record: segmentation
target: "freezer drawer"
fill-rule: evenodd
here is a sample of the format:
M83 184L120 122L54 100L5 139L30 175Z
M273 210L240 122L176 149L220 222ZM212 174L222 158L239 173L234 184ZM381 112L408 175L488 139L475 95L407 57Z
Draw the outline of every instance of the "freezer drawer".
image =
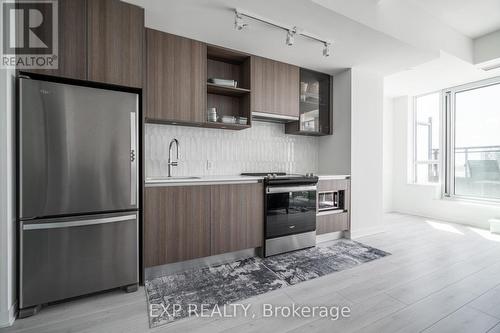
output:
M20 222L20 308L24 308L99 291L132 284L138 283L138 225L137 212L127 212L129 213L88 216L75 218L64 218L45 220L39 220L35 222Z

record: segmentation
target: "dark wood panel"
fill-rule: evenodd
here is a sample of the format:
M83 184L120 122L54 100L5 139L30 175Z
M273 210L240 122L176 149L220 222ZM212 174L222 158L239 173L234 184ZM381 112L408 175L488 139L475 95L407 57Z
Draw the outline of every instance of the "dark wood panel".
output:
M253 102L253 111L299 117L299 67L268 59L254 56L252 58L252 67L251 86Z
M210 255L210 186L183 186L179 187L150 187L145 189L144 220L145 239L144 244L144 254L145 266L148 267L197 258Z
M317 187L318 191L330 191L347 190L348 186L349 180L345 179L330 179L332 180L324 179L320 179L318 182Z
M219 46L213 45L207 45L207 55L208 59L211 59L231 63L235 64L239 64L243 63L249 59L251 55L243 52L230 49Z
M206 44L182 37L146 28L146 43L147 63L146 67L147 107L146 113L148 119L185 122L190 123L201 123L206 121L206 88L207 72Z
M259 247L263 246L264 230L264 187L262 183L257 184L246 185L248 194L247 201L247 205L250 210L247 221L247 239L246 248L252 248Z
M140 7L116 0L88 0L88 80L135 87L142 87L142 64L144 36L144 10Z
M219 117L226 116L247 117L247 121L250 117L250 109L248 101L250 97L246 96L236 97L228 96L213 94L207 94L207 107L209 108L213 107L217 108L217 114Z
M317 192L326 191L336 191L343 190L345 191L344 202L344 213L339 214L325 215L321 215L317 216L317 233L324 233L336 231L340 231L339 228L346 228L340 230L350 230L351 216L351 186L350 179L330 179L332 180L319 179L317 186ZM346 216L346 221L343 221L344 217L332 217L336 215Z
M28 70L31 72L43 74L83 80L87 78L87 42L86 37L87 31L86 0L61 0L57 2L58 6L58 69L38 69ZM51 33L53 31L38 31L39 34Z
M241 69L240 65L211 59L207 59L207 79L214 78L232 80L236 80L238 83L238 87L243 88L250 88L248 87L242 86L241 77L242 77L241 73Z
M211 253L212 255L255 247L262 245L263 229L263 184L232 184L230 185L214 185L211 189Z
M224 86L211 83L207 83L207 93L211 93L228 96L243 96L250 93L250 90L242 88Z
M316 232L318 235L321 234L333 232L344 231L349 229L349 217L347 212L342 213L323 215L317 216L317 225Z

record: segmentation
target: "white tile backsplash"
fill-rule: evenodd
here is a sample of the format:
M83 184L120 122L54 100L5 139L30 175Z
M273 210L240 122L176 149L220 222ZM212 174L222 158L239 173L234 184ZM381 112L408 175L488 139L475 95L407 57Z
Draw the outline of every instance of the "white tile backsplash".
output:
M318 139L314 137L309 137L284 134L284 125L280 124L260 122L253 122L251 128L239 131L153 124L145 124L145 167L146 177L167 176L168 146L172 138L178 139L180 144L180 153L179 166L172 168L172 175L182 176L235 175L245 172L255 172L282 171L290 173L305 173L318 171ZM211 169L207 168L207 161L211 162Z

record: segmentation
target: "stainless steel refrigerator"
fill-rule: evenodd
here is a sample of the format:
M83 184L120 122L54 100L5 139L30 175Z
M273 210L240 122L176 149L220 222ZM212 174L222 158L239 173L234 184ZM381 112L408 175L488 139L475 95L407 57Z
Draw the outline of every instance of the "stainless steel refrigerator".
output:
M52 82L28 78L19 78L18 121L18 193L19 261L19 284L20 316L32 315L41 304L117 287L136 287L138 282L138 130L139 94L131 92Z

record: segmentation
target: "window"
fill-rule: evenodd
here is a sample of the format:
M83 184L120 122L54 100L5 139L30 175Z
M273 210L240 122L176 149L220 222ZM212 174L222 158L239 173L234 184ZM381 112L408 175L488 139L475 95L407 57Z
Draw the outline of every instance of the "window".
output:
M446 184L445 193L450 196L500 200L500 79L498 78L447 90L445 95L446 99Z
M439 121L441 105L441 94L439 92L420 96L414 98L413 127L414 138L413 157L413 181L420 184L431 183L437 183L439 180L439 170L440 126Z

